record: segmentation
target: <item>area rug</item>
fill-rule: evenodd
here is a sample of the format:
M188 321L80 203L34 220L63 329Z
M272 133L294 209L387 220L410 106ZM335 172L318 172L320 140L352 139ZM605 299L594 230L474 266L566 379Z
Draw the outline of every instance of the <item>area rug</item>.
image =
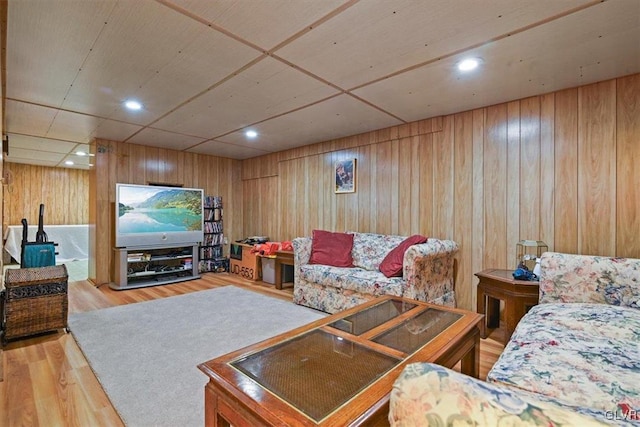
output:
M160 426L204 426L204 387L208 378L196 367L200 363L292 329L323 317L322 313L288 302L231 286L173 297L69 315L69 328L116 410L127 425L133 427Z

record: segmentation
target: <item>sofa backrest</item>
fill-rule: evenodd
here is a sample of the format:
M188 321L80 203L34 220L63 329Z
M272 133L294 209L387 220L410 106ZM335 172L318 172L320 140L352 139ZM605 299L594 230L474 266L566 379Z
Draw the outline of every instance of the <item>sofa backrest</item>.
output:
M350 232L354 237L352 253L353 261L353 265L370 271L377 271L381 262L389 252L400 244L406 237L394 235L388 235L369 233Z
M551 252L546 252L541 256L540 299L540 303L563 302L600 303L627 307L640 308L640 259L624 258L615 258L596 256L567 254Z

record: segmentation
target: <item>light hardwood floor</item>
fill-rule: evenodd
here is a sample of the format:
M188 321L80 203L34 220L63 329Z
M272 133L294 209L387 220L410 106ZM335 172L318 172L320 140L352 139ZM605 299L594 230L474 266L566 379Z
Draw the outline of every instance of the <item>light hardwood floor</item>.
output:
M3 357L4 369L4 381L0 382L0 426L122 426L123 424L100 385L79 348L70 334L59 332L11 342L4 349ZM177 284L122 291L115 291L105 286L97 288L85 281L69 283L69 313L84 312L113 306L139 302L225 286L233 285L286 300L291 300L292 288L277 290L270 284L249 281L226 273L209 273L200 279ZM480 374L483 379L503 349L503 345L491 339L481 340L480 363Z

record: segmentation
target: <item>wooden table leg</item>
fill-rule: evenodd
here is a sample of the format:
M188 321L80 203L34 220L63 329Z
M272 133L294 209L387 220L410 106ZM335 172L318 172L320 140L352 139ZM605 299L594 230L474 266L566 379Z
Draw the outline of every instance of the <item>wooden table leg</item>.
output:
M275 288L278 289L282 289L282 263L276 256L275 265Z
M480 345L480 335L478 332L474 337L474 344L473 348L466 353L461 360L461 371L463 374L471 376L475 378L479 378Z

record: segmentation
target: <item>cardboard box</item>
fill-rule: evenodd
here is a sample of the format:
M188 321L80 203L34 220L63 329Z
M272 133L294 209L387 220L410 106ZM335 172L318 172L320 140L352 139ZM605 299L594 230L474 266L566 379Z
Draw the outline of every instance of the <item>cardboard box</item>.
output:
M232 258L230 261L229 273L238 275L250 280L261 280L261 274L260 263L256 254L252 254L251 251L252 246L243 244L233 244L238 247L236 251L240 252L241 247L241 259Z

